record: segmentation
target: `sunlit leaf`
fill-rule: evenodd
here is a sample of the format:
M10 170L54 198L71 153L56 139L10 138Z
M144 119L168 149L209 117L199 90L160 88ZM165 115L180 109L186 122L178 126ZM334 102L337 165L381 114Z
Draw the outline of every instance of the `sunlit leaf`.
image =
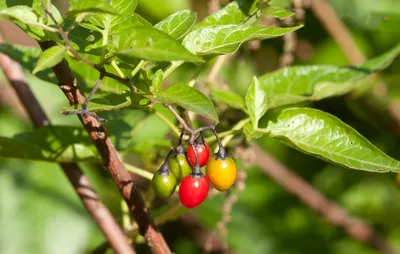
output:
M245 25L223 25L219 26L210 26L198 28L187 35L183 41L183 45L191 52L200 56L209 55L213 56L232 53L236 51L243 42L254 40L261 40L278 37L301 28L303 25L288 28L272 27L260 27Z
M254 76L252 83L249 88L245 98L246 106L249 115L254 128L255 130L258 126L258 122L260 118L264 115L267 110L267 97L265 93L261 87L259 82L257 78L255 77Z
M267 10L267 15L273 17L283 20L284 19L290 17L294 15L294 13L286 10L284 8L278 7L268 7Z
M68 11L68 16L73 16L80 13L107 13L117 15L119 14L117 10L113 8L110 4L104 1L82 0L70 0L69 3L70 3L70 7Z
M45 31L44 27L45 25L42 20L33 9L27 6L20 6L14 6L0 11L0 19L4 19L9 20L13 22L19 26L22 30L26 32L34 38L40 41L52 38L48 36L48 31Z
M351 127L336 117L322 111L316 109L306 108L290 108L282 111L276 123L270 122L266 130L273 137L280 139L285 143L301 151L339 165L354 169L376 172L400 172L400 162L388 156L372 144L364 137Z
M36 66L32 72L34 74L45 69L52 67L62 61L67 51L67 49L63 47L59 46L53 46L42 53L38 61Z
M216 112L213 104L211 100L203 94L196 89L186 85L178 83L170 86L165 90L160 91L157 96L158 100L165 103L176 104L190 111L200 114L209 118L217 122L218 120L218 116Z
M357 67L344 67L328 65L298 66L287 67L264 75L259 78L261 86L264 90L269 98L268 107L273 108L308 101L320 100L329 97L342 95L358 87L361 81L375 70L381 70L389 66L392 62L400 53L400 44L388 52L375 58L369 60Z
M175 13L169 16L155 25L154 27L166 33L172 37L178 39L182 37L193 25L196 20L197 14L193 13L188 10L183 10Z
M38 60L40 55L42 54L42 50L38 47L29 47L13 45L5 44L0 44L0 52L7 55L12 59L18 62L23 68L29 72L32 72ZM51 82L56 83L56 79L54 74L52 70L48 69L35 74L36 76L44 80Z
M208 26L223 25L240 24L245 20L247 16L243 14L238 5L236 1L231 3L230 3L220 10L206 17L206 18L196 25L196 29L202 27Z
M131 59L141 58L154 61L167 61L182 60L190 62L202 62L202 59L192 54L173 38L166 34L154 28L142 27L136 27L121 34L115 45L116 55L127 61Z

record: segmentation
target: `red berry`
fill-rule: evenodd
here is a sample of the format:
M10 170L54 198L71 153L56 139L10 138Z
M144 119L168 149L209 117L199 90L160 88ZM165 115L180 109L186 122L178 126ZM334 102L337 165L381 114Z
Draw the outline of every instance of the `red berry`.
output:
M198 176L188 175L184 177L179 188L179 194L180 200L183 205L188 208L193 208L201 204L206 198L208 194L209 188L209 183L207 177L202 174Z
M196 150L199 162L200 167L202 167L206 165L208 160L210 156L210 151L209 147L207 143L201 144L195 143L194 145ZM193 146L189 146L188 149L187 156L189 161L192 166L195 166L196 164L196 160L193 148L191 147Z

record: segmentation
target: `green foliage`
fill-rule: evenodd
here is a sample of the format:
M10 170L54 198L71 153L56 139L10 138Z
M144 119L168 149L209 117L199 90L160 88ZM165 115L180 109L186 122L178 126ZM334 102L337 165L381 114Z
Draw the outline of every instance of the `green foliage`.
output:
M249 88L245 99L247 111L248 111L250 118L254 128L255 130L258 126L258 122L260 118L264 115L267 110L267 98L265 92L261 89L260 84L257 78L255 76L252 83Z
M196 20L197 15L196 13L192 13L188 10L182 10L184 11L179 11L169 16L155 25L153 26L156 28L166 33L172 37L178 39L182 38L187 31L192 27Z
M120 13L112 7L109 3L103 1L83 0L71 0L70 3L70 7L68 12L68 16L74 16L81 13L107 13L117 15Z
M244 102L243 98L239 95L233 92L228 91L210 90L211 95L215 101L217 101L225 104L233 108L240 109L244 111L246 111L245 103Z
M75 116L61 116L60 111L69 112L79 110L82 105L70 106L58 86L58 82L50 68L65 59L82 91L87 95L101 75L105 74L87 109L107 119L103 124L123 161L153 172L157 170L172 146L177 145L180 128L177 118L163 104L171 104L183 118L191 117L194 128L206 125L204 118L218 123L217 130L225 136L222 140L231 156L237 146L253 147L245 139L258 144L262 151L271 154L333 200L337 201L351 213L377 226L384 239L393 244L400 242L399 233L400 192L395 185L392 174L373 174L369 172L400 172L398 126L393 114L396 105L400 47L398 40L399 15L395 12L397 5L388 0L371 3L359 0L336 0L330 1L361 43L361 50L372 58L357 66L338 66L347 62L343 53L315 19L308 19L304 27L295 20L291 27L267 26L257 20L265 17L283 20L294 15L292 0L243 0L231 1L216 12L205 17L206 5L200 1L174 0L139 1L135 0L69 0L69 10L57 1L52 1L59 9L43 0L0 0L0 18L13 22L38 42L51 40L57 45L43 52L39 48L0 43L0 51L21 64L32 90L54 125L33 130L17 114L16 106L9 107L8 95L0 97L0 223L0 253L81 253L97 247L104 238L84 210L55 163L79 163L106 204L120 222L119 194L106 172L96 165L102 162L92 142ZM233 253L378 253L368 245L350 238L303 205L256 167L240 166L239 186L246 186L242 192L235 188L226 195L214 195L193 211L199 225L212 232L223 215L223 205L231 194L238 197L229 215L227 242ZM161 231L168 239L172 251L178 253L201 253L187 230L180 230L185 223L177 218L188 211L181 208L169 212L175 205L173 199L163 202L154 202L154 192L141 181L137 181L150 213L168 221ZM282 51L282 40L269 41L292 32L299 32L294 65L276 69ZM64 31L68 31L68 43L59 35L58 27L42 7L42 2L51 12ZM132 240L138 253L146 252L138 241ZM217 144L205 131L210 146ZM232 54L221 61L213 57ZM24 245L16 244L15 239L24 239ZM258 46L247 42L263 40ZM244 185L241 181L244 173L248 176ZM193 4L197 12L187 9ZM250 162L244 157L243 166ZM243 158L236 158L239 166ZM372 91L379 93L378 99Z
M196 29L187 35L183 41L183 45L190 51L195 54L203 56L211 56L227 54L237 51L241 44L247 41L256 40L261 40L278 37L290 32L292 32L302 27L301 25L289 28L269 27L260 27L245 25L221 25L217 26L211 26L201 27Z
M176 104L180 106L196 113L199 113L217 122L218 122L218 116L210 99L203 94L197 90L187 85L177 83L168 87L167 89L159 92L157 96L157 99L164 103L169 103Z
M52 67L57 64L63 60L67 52L67 49L63 47L57 46L53 46L42 53L38 61L36 66L32 72L34 74L45 69Z
M44 127L34 131L19 134L12 138L1 137L0 142L0 156L25 159L30 160L38 160L62 162L73 162L89 160L96 161L99 159L90 141L86 132L82 129L59 126L54 126L52 127Z
M242 13L237 3L236 2L232 2L220 10L208 16L195 26L197 28L209 26L220 25L237 24L241 24L245 20L247 16Z
M287 67L280 70L265 74L259 78L261 85L269 98L268 105L270 109L302 102L319 100L334 96L339 96L349 92L360 86L360 80L371 74L376 70L381 70L387 67L400 53L400 44L393 48L393 49L382 55L367 61L359 66L359 68L332 66L299 66Z
M269 123L267 130L271 136L282 140L286 143L302 151L313 155L328 161L350 168L375 172L400 172L400 161L395 160L386 155L351 127L342 122L338 118L319 110L307 108L290 108L282 111L276 123Z
M192 54L173 38L170 36L156 29L148 27L137 27L129 30L129 32L124 32L119 36L118 41L114 41L115 51L116 49L115 56L116 55L128 62L137 58L155 61L170 61L181 60L191 62L202 62L202 59Z

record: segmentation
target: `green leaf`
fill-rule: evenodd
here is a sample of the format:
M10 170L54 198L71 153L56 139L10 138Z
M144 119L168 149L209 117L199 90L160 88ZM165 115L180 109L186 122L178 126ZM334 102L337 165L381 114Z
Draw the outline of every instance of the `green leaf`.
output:
M229 91L223 91L211 89L210 91L211 95L216 101L221 102L233 108L240 109L244 111L246 111L245 104L243 98L239 95L233 92Z
M69 3L70 3L70 7L67 14L68 17L74 16L80 13L104 13L117 15L119 14L117 10L113 8L110 4L104 1L88 0L70 0Z
M66 58L73 73L84 92L90 92L91 89L96 82L99 76L99 74L97 70L83 63L71 58L67 56ZM119 81L108 77L104 77L102 82L97 91L101 91L109 93L117 94L121 94L129 88L126 85ZM99 57L94 55L88 54L80 54L85 58L93 62L99 61ZM105 67L107 71L117 74L113 72L114 69L106 65Z
M67 49L63 47L59 46L53 46L42 53L39 59L35 68L32 73L34 74L38 72L46 69L52 67L62 61L67 51Z
M278 7L268 7L267 10L267 15L273 17L277 18L281 20L285 19L286 18L290 17L294 15L294 13L286 10L284 8Z
M388 156L372 144L354 129L336 117L319 110L308 108L290 108L282 111L276 123L270 122L266 130L273 137L280 139L285 143L303 152L333 163L350 168L374 172L400 172L400 162Z
M211 100L203 94L196 89L191 87L187 85L177 83L168 87L167 89L160 92L157 96L158 100L164 103L176 104L186 109L202 115L207 117L217 122L218 122L218 116L216 112L213 104Z
M254 129L258 128L258 122L260 118L264 115L267 110L267 97L265 93L261 88L258 79L254 76L253 81L248 90L245 99L247 110L249 114Z
M392 62L400 53L400 44L387 53L369 60L357 67L345 67L326 65L302 66L297 66L287 67L264 75L259 78L260 83L269 98L268 105L268 109L309 101L321 100L328 97L339 96L352 91L360 85L364 78L376 70L381 70L389 66Z
M83 52L92 53L96 55L101 55L104 57L109 49L109 45L112 40L116 40L119 36L116 34L124 32L132 27L145 26L151 27L152 25L146 20L134 12L137 5L137 1L121 0L114 0L109 3L120 15L102 14L90 16L80 23L80 27L73 30L70 37L75 39L79 46L82 53ZM85 38L93 38L89 41ZM101 33L97 35L95 32Z
M95 161L99 159L95 149L92 144L85 130L80 128L61 126L53 126L51 127L45 127L37 129L31 132L22 133L17 135L13 138L0 137L0 156L34 160L38 160L62 162L73 162L90 160Z
M158 93L159 90L162 84L163 80L163 72L160 68L159 70L157 70L153 77L152 82L152 86L150 87L150 91L153 93Z
M263 136L264 133L257 131L251 123L246 123L243 128L243 131L245 135L247 140L256 139L257 139Z
M142 27L136 27L121 34L115 45L116 49L115 54L126 61L130 61L139 58L154 61L170 61L181 60L191 62L203 62L202 59L192 54L173 38L166 34L154 28Z
M302 25L287 28L273 27L260 27L245 25L223 25L219 26L210 26L198 28L187 35L183 41L183 45L191 52L201 56L208 55L212 56L233 53L238 49L243 42L254 40L261 40L278 37L301 28Z
M0 44L0 52L8 56L12 59L16 61L26 70L30 73L32 72L38 60L40 55L42 54L42 50L38 47L29 47L13 45L5 44ZM48 69L40 72L35 75L43 80L48 81L53 83L57 83L55 76L52 70Z
M188 10L181 10L169 16L155 25L154 27L166 33L172 37L178 39L179 39L192 27L196 20L197 15L196 13L192 13Z
M223 25L240 24L245 20L247 16L243 14L238 5L237 2L233 2L231 3L230 3L220 10L208 16L198 24L196 25L196 29L207 26Z
M45 15L45 12L42 6L42 4L44 5L46 9L50 9L51 13L53 14L53 16L58 23L61 24L63 23L63 19L58 9L52 4L51 4L50 1L37 0L33 0L32 7L33 10L37 13L39 17L43 17L43 22L47 24L48 25L54 26L55 24L53 20L49 17ZM49 8L48 4L50 3L50 8Z
M41 19L33 9L27 6L14 6L0 11L0 19L4 19L9 20L13 22L19 26L22 30L26 32L30 35L35 39L41 41L50 37L46 37L46 33L44 29L45 25Z

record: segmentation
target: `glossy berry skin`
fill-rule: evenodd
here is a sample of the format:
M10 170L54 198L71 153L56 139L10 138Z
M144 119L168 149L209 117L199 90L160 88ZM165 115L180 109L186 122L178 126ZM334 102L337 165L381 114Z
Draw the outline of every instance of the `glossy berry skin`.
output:
M209 160L210 155L210 151L209 147L207 143L203 143L205 144L196 144L194 145L196 150L199 162L200 167L202 167L206 165L208 160ZM194 166L196 165L196 161L194 151L191 145L188 147L187 156L189 161L192 166Z
M184 177L179 188L179 195L182 205L188 208L193 208L201 204L206 198L208 194L209 188L209 183L205 175L197 176L189 175Z
M192 171L192 169L188 162L186 157L184 153L173 156L170 157L168 162L169 166L169 170L174 174L178 181L179 182L186 176L190 174Z
M161 171L157 171L153 176L152 181L152 185L154 192L155 190L156 195L162 198L167 198L171 196L174 192L176 188L177 182L176 176L168 171L165 172Z
M209 181L213 186L216 189L220 191L225 191L229 189L234 183L236 179L237 172L236 165L232 158L228 156L221 156L217 153L212 155L207 164L206 170L206 174Z

